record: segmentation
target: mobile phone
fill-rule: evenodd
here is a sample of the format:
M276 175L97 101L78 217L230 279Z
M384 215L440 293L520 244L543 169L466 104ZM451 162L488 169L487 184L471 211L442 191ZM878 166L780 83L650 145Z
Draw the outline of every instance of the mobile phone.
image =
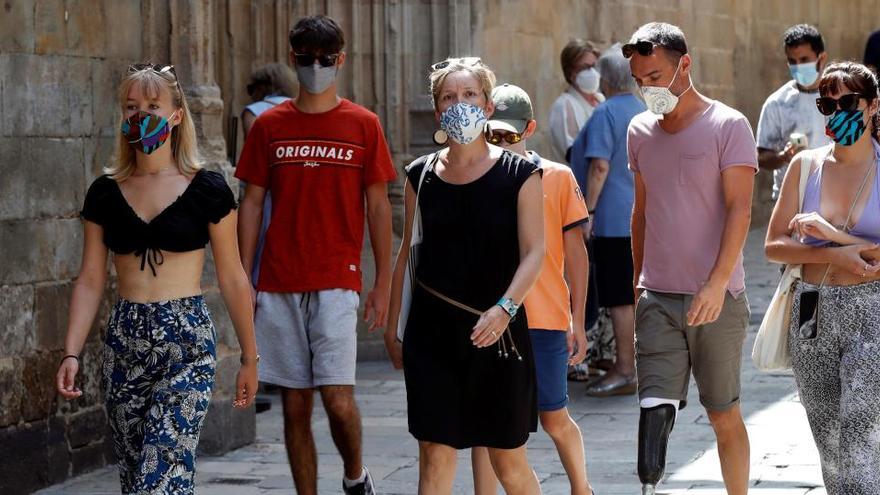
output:
M800 303L799 314L799 336L804 339L814 338L817 334L817 307L819 300L819 290L807 290L800 293L799 299Z

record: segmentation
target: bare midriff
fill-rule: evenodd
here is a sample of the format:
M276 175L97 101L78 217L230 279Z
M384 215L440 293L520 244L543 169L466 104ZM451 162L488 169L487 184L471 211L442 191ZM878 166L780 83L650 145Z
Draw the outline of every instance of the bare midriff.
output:
M839 266L832 265L828 271L828 275L824 283L825 286L850 286L880 280L880 272L876 273L868 273L865 277L851 272ZM820 284L828 264L807 264L802 266L802 277L805 282L816 285Z
M142 271L142 258L133 254L114 254L113 258L117 275L118 293L121 298L138 303L158 302L194 296L201 294L201 279L205 256L205 249L184 252L174 252L162 251L162 263L155 266L156 272L155 277L148 267Z

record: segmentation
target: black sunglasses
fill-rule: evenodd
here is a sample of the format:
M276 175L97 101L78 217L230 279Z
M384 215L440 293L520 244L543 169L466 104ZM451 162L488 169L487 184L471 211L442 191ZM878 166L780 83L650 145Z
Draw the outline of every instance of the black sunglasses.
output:
M834 114L838 108L843 111L849 111L857 108L861 98L867 99L867 97L859 93L852 93L844 95L837 99L828 96L816 98L816 104L819 112L826 116Z
M452 63L458 63L469 66L482 65L482 60L478 57L464 57L456 59L452 58L448 59L432 64L430 67L432 71L439 70L448 67Z
M308 53L294 53L294 58L296 66L311 66L316 59L322 67L330 67L336 65L338 59L340 54L339 53L319 55Z
M519 143L522 139L522 134L520 133L505 131L493 130L487 136L487 141L492 144L496 145L500 144L502 140L507 142L509 144L514 144Z
M629 43L622 45L621 49L624 57L628 59L635 53L643 56L647 56L652 54L656 45L652 42L642 40L644 41L638 41L634 43Z

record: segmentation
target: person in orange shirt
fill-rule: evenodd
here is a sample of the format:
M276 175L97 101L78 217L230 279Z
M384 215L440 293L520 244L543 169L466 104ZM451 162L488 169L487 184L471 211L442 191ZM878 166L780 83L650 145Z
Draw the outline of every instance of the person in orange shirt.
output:
M590 220L583 196L570 167L541 158L536 152L526 150L526 139L534 134L537 126L528 94L516 85L504 84L495 88L491 94L496 109L488 124L487 137L489 142L524 156L541 168L544 195L545 257L539 278L524 300L535 363L540 423L555 443L561 461L570 481L572 495L592 494L585 467L585 456L581 431L567 411L567 365L581 363L586 356L587 342L584 327L587 284L589 265L582 229ZM477 447L472 450L475 495L496 494L497 483L485 448Z

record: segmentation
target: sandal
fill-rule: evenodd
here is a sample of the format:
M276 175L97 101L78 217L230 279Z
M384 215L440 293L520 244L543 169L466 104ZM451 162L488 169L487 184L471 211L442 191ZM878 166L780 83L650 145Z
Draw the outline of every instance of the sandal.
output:
M592 379L589 366L584 363L568 367L567 381L582 382L586 382Z

